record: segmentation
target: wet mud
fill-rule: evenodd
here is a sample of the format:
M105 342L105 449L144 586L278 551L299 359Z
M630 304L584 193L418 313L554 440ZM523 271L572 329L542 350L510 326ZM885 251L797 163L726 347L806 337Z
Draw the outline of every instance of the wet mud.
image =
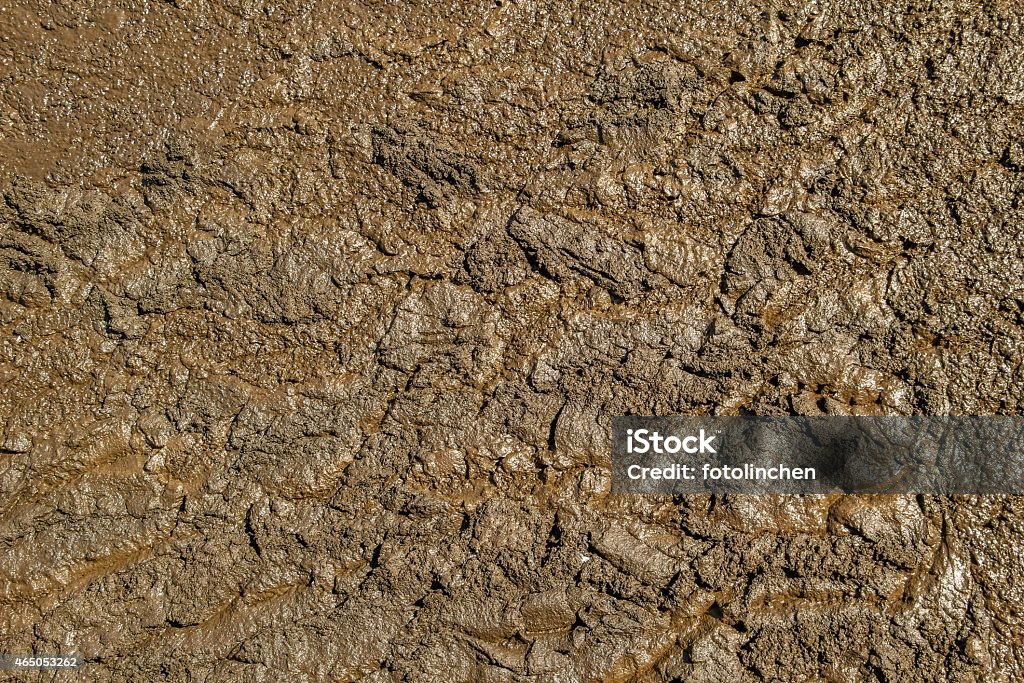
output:
M854 496L611 496L609 422L616 415L1020 414L1024 392L1024 10L1014 1L657 2L216 2L122 3L10 1L0 12L0 652L83 654L82 672L9 674L17 680L482 682L547 681L1017 681L1024 675L1021 644L1024 506L1010 497Z

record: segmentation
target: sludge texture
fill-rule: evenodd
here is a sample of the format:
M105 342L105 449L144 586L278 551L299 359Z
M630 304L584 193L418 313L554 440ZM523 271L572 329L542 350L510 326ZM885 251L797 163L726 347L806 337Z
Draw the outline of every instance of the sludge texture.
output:
M19 0L0 7L0 418L0 651L83 654L87 669L55 678L106 681L1012 681L1021 679L1021 504L1011 497L611 497L608 434L612 416L694 414L1020 414L1022 394L1024 83L1021 6L1009 1L870 2L434 3L41 3Z

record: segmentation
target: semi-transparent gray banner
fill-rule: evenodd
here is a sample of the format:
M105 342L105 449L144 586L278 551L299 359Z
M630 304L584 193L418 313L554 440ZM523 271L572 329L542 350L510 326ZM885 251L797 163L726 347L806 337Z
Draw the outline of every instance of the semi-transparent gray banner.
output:
M981 417L619 417L612 420L613 493L831 493L1024 494L1024 418L999 416Z

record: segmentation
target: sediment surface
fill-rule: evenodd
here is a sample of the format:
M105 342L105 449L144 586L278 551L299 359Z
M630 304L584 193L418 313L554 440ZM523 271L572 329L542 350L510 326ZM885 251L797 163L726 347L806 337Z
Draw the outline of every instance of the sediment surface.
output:
M609 418L629 414L1021 414L1024 331L1024 8L1008 1L516 2L37 2L10 0L0 13L0 652L82 653L82 672L18 674L19 680L483 682L544 681L1021 681L1024 506L1015 498L610 496Z

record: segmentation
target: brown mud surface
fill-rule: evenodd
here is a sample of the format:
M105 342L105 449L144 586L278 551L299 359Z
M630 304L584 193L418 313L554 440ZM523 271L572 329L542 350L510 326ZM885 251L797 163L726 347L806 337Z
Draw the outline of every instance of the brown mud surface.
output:
M198 0L108 3L7 0L0 16L0 652L82 653L83 672L21 674L19 680L480 682L1017 681L1024 679L1024 505L1003 497L622 497L609 495L609 418L625 414L1020 414L1024 397L1024 9L1013 0L670 2L257 2Z

